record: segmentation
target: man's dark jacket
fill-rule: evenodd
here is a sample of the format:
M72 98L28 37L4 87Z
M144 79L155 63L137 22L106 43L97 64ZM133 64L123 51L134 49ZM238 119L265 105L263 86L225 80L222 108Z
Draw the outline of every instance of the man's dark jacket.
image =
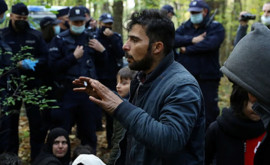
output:
M125 101L118 106L114 114L114 116L123 126L127 131L126 136L120 143L121 154L116 163L118 165L126 164L133 165L194 165L203 165L204 157L205 120L202 96L199 86L193 76L180 64L174 61L174 55L171 53L166 56L152 73L146 77L144 84L137 79L131 81L130 94L130 103ZM128 137L127 145L125 145L125 139Z

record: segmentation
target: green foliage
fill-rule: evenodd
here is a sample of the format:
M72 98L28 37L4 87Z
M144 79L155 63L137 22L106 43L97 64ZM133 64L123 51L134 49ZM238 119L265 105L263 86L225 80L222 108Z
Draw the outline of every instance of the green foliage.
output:
M48 104L57 101L55 100L51 100L47 98L47 95L48 91L52 90L52 88L47 86L41 86L38 88L32 88L27 85L32 82L31 81L35 80L35 78L20 73L17 63L23 60L24 59L30 59L35 60L30 52L29 54L29 50L33 49L32 47L24 46L23 46L19 52L15 54L10 53L12 52L7 52L3 54L0 51L0 56L8 56L9 59L10 57L10 65L7 66L2 69L0 69L0 81L6 81L6 87L0 88L0 92L2 93L2 96L4 96L0 102L0 107L11 106L21 102L38 106L40 110L42 110L50 108L58 108L55 106L51 106ZM3 115L7 115L11 112L7 112L4 114L0 114Z

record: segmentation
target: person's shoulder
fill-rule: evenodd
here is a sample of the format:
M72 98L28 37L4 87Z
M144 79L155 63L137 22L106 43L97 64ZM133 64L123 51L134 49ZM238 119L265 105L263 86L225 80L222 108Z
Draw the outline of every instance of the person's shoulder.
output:
M65 30L67 31L64 31L58 34L53 38L52 43L55 42L60 42L66 40L66 38L70 36L69 30Z
M213 28L224 28L222 24L219 22L214 20L214 22L213 20L210 27Z
M210 123L209 127L207 129L208 132L211 132L219 130L219 125L217 121L212 121L214 122Z
M0 29L0 36L8 35L8 34L10 31L11 30L7 27L6 27L2 29Z
M114 32L114 36L115 35L119 37L122 37L120 33Z
M61 37L65 37L70 35L69 30L66 30L62 32L57 35L57 36Z
M57 158L52 155L48 154L44 155L39 155L42 157L37 157L35 161L34 161L32 165L49 165L47 164L52 165L62 165L62 164Z
M182 22L180 26L179 25L178 29L181 28L188 28L192 26L192 24L190 20L189 20Z
M166 76L168 81L173 82L175 83L173 84L177 86L179 85L181 86L185 84L192 84L196 86L198 86L196 79L186 70L184 66L179 63L175 61L168 67L167 71L164 72L165 77Z
M42 33L40 31L30 28L26 31L27 33L27 35L33 36L33 37L37 39L37 40L42 39Z

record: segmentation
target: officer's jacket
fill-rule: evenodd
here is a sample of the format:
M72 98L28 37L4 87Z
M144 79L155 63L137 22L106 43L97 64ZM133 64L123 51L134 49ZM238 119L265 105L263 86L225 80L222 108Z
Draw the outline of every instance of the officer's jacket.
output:
M86 76L96 78L96 74L94 62L96 56L101 54L88 46L88 37L86 33L83 33L77 36L70 33L70 30L66 30L55 37L53 39L49 45L49 65L53 72L55 73L56 81L66 81L70 82L79 77L80 76ZM77 46L83 46L84 52L83 56L79 59L74 58L74 52Z
M29 53L37 60L40 61L36 64L35 71L29 70L19 70L20 74L25 74L32 77L35 77L35 83L30 85L36 86L36 85L41 83L40 79L42 79L42 75L46 74L47 65L47 61L48 51L44 40L42 37L41 32L38 31L33 29L28 26L24 33L17 33L12 27L11 22L10 22L8 27L1 30L0 35L1 35L3 40L9 47L8 49L13 53L10 55L5 54L5 57L1 58L1 63L6 66L8 66L11 64L10 57L14 55L20 51L22 47L27 46L31 48L23 51L22 50L22 54ZM12 61L13 63L17 63L19 61Z
M176 31L175 38L175 47L177 48L181 47L185 47L186 51L184 54L180 53L175 59L182 64L188 71L192 73L193 76L200 79L219 79L222 75L218 68L220 68L219 61L219 48L224 39L225 35L225 31L222 25L215 21L211 22L207 27L208 17L206 17L201 25L197 29L193 27L193 23L189 20L181 25ZM206 31L206 36L203 41L196 44L192 44L192 38L204 33Z
M96 65L97 75L99 79L116 79L116 76L118 71L122 66L121 60L124 55L124 52L122 48L123 44L120 34L116 33L115 32L112 36L108 37L104 35L102 30L100 29L99 29L97 34L97 38L96 39L104 46L106 50L103 53L96 61Z

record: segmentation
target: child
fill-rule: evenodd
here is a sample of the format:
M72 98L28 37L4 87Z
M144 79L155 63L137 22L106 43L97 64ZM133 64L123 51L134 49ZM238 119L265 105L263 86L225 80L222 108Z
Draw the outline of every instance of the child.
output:
M135 76L137 72L135 71L130 70L128 67L123 67L125 68L120 69L117 75L117 84L116 89L118 93L122 98L127 99L128 99L130 86L131 81ZM119 148L118 144L123 134L124 129L120 123L116 120L114 120L113 129L112 143L113 147L112 148L110 157L108 165L112 165L116 159L118 154Z
M222 112L222 115L218 117L216 121L210 124L206 133L206 140L205 165L209 165L213 163L217 165L253 165L253 161L254 155L259 145L265 134L265 130L262 122L259 117L252 109L252 104L248 95L248 92L239 86L234 84L230 99L231 105L229 109L225 108Z

